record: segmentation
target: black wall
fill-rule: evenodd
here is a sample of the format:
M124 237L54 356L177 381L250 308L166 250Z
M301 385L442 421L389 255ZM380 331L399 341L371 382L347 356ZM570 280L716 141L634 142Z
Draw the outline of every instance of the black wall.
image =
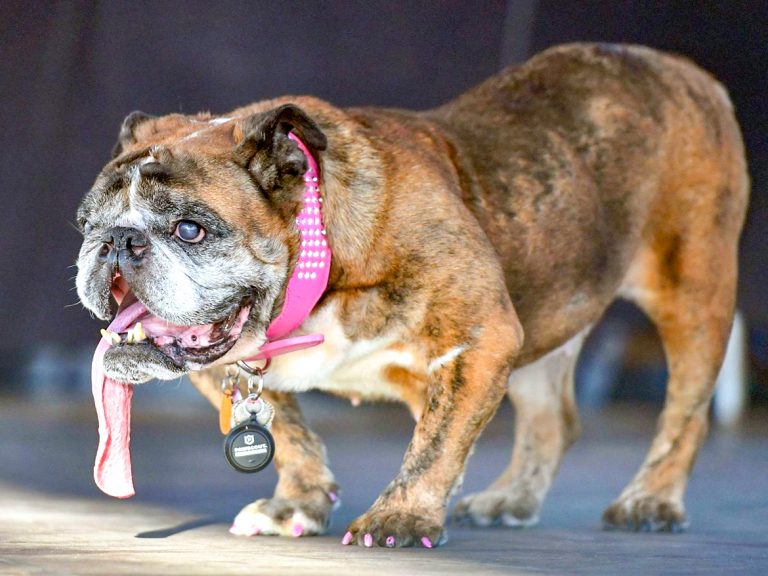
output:
M95 344L99 325L77 303L73 279L79 236L71 224L79 199L107 159L123 117L134 108L157 114L172 112L224 111L247 102L286 93L312 93L340 105L370 104L422 108L439 104L497 71L502 66L552 44L575 40L633 41L687 54L721 78L731 91L748 143L755 187L743 251L742 304L752 322L768 324L768 305L766 301L768 236L763 232L768 211L768 154L765 128L768 124L768 3L559 2L555 0L495 2L207 2L195 0L183 2L0 2L0 382L8 379L8 369L43 342L75 346Z

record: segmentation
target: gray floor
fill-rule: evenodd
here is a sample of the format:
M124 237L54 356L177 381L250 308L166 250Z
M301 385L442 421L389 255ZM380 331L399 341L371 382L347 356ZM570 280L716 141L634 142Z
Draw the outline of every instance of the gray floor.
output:
M328 444L330 458L344 493L328 536L307 539L235 538L226 533L231 520L244 503L270 494L275 478L272 470L252 477L231 471L223 459L215 413L201 401L187 399L173 404L173 389L136 391L134 408L133 457L137 497L121 502L102 495L92 483L91 472L97 437L95 413L86 399L49 396L45 405L0 397L0 574L597 574L768 574L768 415L755 413L738 432L713 431L702 451L686 497L692 528L683 535L630 534L601 531L599 514L631 476L646 450L655 423L652 409L618 407L585 416L585 435L567 455L538 526L527 530L449 526L450 543L436 550L414 549L395 550L342 547L339 543L347 522L364 511L397 470L412 427L405 410L395 406L365 406L355 409L340 401L310 395L303 402L308 418ZM487 430L471 460L464 491L482 488L507 464L512 413L505 407Z

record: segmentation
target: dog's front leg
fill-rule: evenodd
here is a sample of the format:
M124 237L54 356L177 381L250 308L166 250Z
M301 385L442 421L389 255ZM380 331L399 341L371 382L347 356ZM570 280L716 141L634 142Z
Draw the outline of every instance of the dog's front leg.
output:
M279 480L272 498L258 500L244 507L235 519L230 532L237 535L274 534L288 536L304 536L321 534L326 529L332 510L338 501L338 487L327 464L325 448L318 436L307 428L293 394L265 391L262 396L275 406L275 415L271 430L275 439L275 465L279 475ZM190 373L191 382L217 407L221 399L220 382L224 374L223 369L212 369L201 373Z
M419 545L430 548L444 541L443 525L448 498L460 482L467 458L476 440L496 410L505 393L511 364L521 344L522 331L513 312L490 318L473 330L475 336L448 349L459 351L456 357L438 364L430 375L430 383L422 417L418 422L399 473L367 512L351 524L342 542L348 544L353 542L369 547L374 545L392 547Z

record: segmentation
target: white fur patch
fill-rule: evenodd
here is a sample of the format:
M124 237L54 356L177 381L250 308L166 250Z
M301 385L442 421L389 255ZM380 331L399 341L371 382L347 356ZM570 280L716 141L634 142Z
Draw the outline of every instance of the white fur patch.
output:
M193 132L181 139L181 141L185 141L193 139L198 137L207 130L204 129L203 129Z
M537 514L529 518L523 519L516 518L514 515L507 513L503 513L501 516L501 520L504 525L508 527L521 528L525 528L533 526L539 523L539 515Z
M591 329L591 325L566 342L537 360L513 371L509 379L509 386L515 388L515 393L525 398L526 403L535 404L549 404L553 395L560 396L560 383L565 374L577 360L582 344Z
M138 190L141 183L141 179L140 166L146 164L157 161L151 154L133 166L131 173L131 178L129 188L129 210L118 218L115 223L116 226L135 228L140 230L145 228L147 219L140 209L141 202L139 196Z
M392 347L400 339L395 336L353 342L347 338L337 316L336 304L332 303L323 308L304 323L301 330L306 333L323 333L326 341L320 346L274 358L265 377L265 385L269 388L282 391L300 392L315 389L356 394L363 398L373 396L387 396L394 400L399 399L399 393L384 377L384 370L390 366L399 366L409 369L418 369L419 364L414 352Z
M262 499L245 506L234 520L230 533L241 536L251 536L260 534L269 535L291 536L314 535L323 533L325 529L301 511L297 506L292 516L280 522L260 510L267 500Z
M216 118L208 121L209 126L196 131L184 137L181 141L185 141L197 138L205 134L210 128L223 124L232 120L232 118L221 117L223 118Z
M448 352L432 360L429 364L427 370L430 374L435 371L450 363L460 355L467 350L467 346L456 346L448 351Z
M186 266L180 262L177 256L160 242L156 242L153 247L163 254L170 266L165 266L165 271L163 282L169 286L173 286L173 309L177 314L181 315L193 313L199 307L199 297L198 292L199 288L189 278Z

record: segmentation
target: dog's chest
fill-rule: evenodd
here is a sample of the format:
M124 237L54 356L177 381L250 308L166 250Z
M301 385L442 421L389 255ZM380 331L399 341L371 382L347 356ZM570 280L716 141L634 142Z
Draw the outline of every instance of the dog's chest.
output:
M289 392L300 392L315 389L362 398L386 398L396 400L402 399L401 389L387 378L387 371L396 366L411 371L424 371L413 351L402 345L396 336L385 336L367 340L352 341L345 334L342 326L337 317L335 304L330 304L304 323L302 330L308 333L322 333L326 342L316 347L273 358L265 379L265 386L273 390Z

